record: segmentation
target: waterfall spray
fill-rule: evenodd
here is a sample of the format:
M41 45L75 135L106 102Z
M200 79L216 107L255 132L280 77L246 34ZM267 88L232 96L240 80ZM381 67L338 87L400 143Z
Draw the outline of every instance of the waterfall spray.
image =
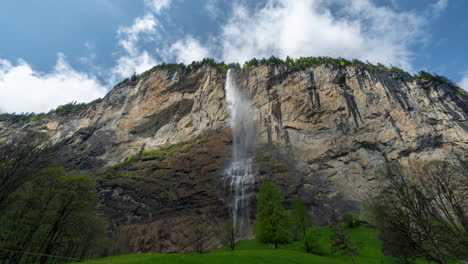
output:
M251 199L254 194L253 189L255 181L255 176L253 172L253 158L250 151L254 144L256 132L255 123L251 109L251 104L245 91L241 90L236 84L233 78L231 70L228 69L225 88L228 107L230 114L230 124L233 138L232 159L224 174L226 187L228 187L232 198L232 202L230 207L234 225L238 226L241 232L248 230L250 216L249 214Z

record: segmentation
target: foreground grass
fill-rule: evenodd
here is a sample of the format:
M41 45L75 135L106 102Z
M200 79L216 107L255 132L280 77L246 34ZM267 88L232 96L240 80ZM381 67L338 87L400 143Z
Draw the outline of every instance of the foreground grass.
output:
M321 255L309 254L304 251L302 244L298 242L286 245L282 245L279 249L273 249L271 245L262 244L255 240L246 240L238 242L238 248L234 252L224 248L208 254L137 254L116 256L84 262L88 264L108 263L115 264L150 264L154 263L161 264L176 264L180 263L187 264L207 264L214 263L239 264L262 263L268 264L299 263L310 263L331 264L352 263L351 257L338 254L333 254L330 249L330 227L318 227L314 228L318 234L317 238L320 246ZM364 227L359 227L350 230L351 237L354 243L359 244L360 251L358 256L354 257L354 263L397 263L396 259L384 256L381 250L381 246L376 229Z

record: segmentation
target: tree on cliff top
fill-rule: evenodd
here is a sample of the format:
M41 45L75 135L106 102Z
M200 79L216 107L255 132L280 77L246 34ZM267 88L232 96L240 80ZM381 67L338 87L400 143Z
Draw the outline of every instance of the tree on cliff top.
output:
M270 182L263 182L257 197L257 213L255 231L256 238L261 242L274 244L275 248L278 248L278 245L290 242L291 238L291 233L290 229L291 223L291 218L290 216L282 205L283 198L279 190L276 185Z

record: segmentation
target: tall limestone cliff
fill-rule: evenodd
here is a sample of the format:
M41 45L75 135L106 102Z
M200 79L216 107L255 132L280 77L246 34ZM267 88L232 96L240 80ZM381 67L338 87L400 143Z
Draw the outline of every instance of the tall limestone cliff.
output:
M51 115L44 119L24 125L0 125L0 134L4 135L25 128L46 132L60 148L58 164L95 174L101 200L99 206L109 218L116 245L124 252L179 252L190 251L190 226L197 221L209 225L207 249L220 245L215 230L228 216L228 195L224 189L223 172L230 158L232 141L229 125L229 113L225 96L226 71L206 65L188 69L159 69L117 86L100 102L78 113L65 116ZM258 144L254 154L257 183L267 179L277 182L288 199L298 194L314 212L319 223L327 223L331 215L350 210L359 211L359 202L373 195L380 166L386 162L397 160L408 163L413 160L448 159L454 154L467 156L468 150L468 98L448 85L424 79L416 79L404 74L352 66L341 67L324 64L300 70L285 66L262 66L232 70L237 85L248 92L254 111L252 117L256 122Z

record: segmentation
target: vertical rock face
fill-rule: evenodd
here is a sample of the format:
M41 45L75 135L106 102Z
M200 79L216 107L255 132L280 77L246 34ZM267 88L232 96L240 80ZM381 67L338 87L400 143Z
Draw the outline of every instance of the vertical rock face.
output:
M288 198L299 194L315 212L317 220L321 223L327 223L331 213L358 209L359 201L373 195L379 167L386 162L394 160L405 162L420 159L448 159L454 153L466 156L468 152L468 99L450 86L426 80L417 80L402 74L351 67L322 65L300 70L284 66L263 66L234 70L233 75L238 86L246 92L251 99L258 145L254 154L254 168L257 182L268 179L277 183ZM208 250L220 245L213 228L228 217L229 196L223 189L223 173L231 159L232 136L229 127L229 117L224 88L226 72L206 65L191 69L177 70L157 70L124 85L117 86L99 103L82 112L63 117L52 115L45 119L21 126L0 125L0 136L26 127L46 132L60 147L60 163L70 168L91 171L96 177L101 198L100 205L110 218L115 234L119 233L128 243L124 246L131 252L163 252L190 251L190 224L197 220L210 223ZM122 163L129 155L136 155L135 159ZM145 150L156 150L142 155Z
M48 133L53 141L61 146L63 159L61 162L69 167L86 170L115 165L130 155L137 153L144 145L144 149L156 149L164 145L185 141L208 130L220 129L225 127L228 116L224 94L225 73L215 68L205 66L190 70L162 70L156 71L149 75L116 87L107 94L101 103L94 105L82 112L63 117L51 116L38 122L26 125ZM8 133L13 128L4 128L2 133Z
M372 71L357 67L336 67L325 65L302 71L295 71L285 67L259 67L244 71L240 80L254 98L259 137L262 143L274 145L293 156L302 174L302 195L319 204L320 197L325 198L324 202L334 198L358 201L368 197L372 192L375 170L383 163L394 160L429 159L446 159L452 151L465 155L468 145L468 106L466 97L448 87L431 82L412 79L395 73Z

